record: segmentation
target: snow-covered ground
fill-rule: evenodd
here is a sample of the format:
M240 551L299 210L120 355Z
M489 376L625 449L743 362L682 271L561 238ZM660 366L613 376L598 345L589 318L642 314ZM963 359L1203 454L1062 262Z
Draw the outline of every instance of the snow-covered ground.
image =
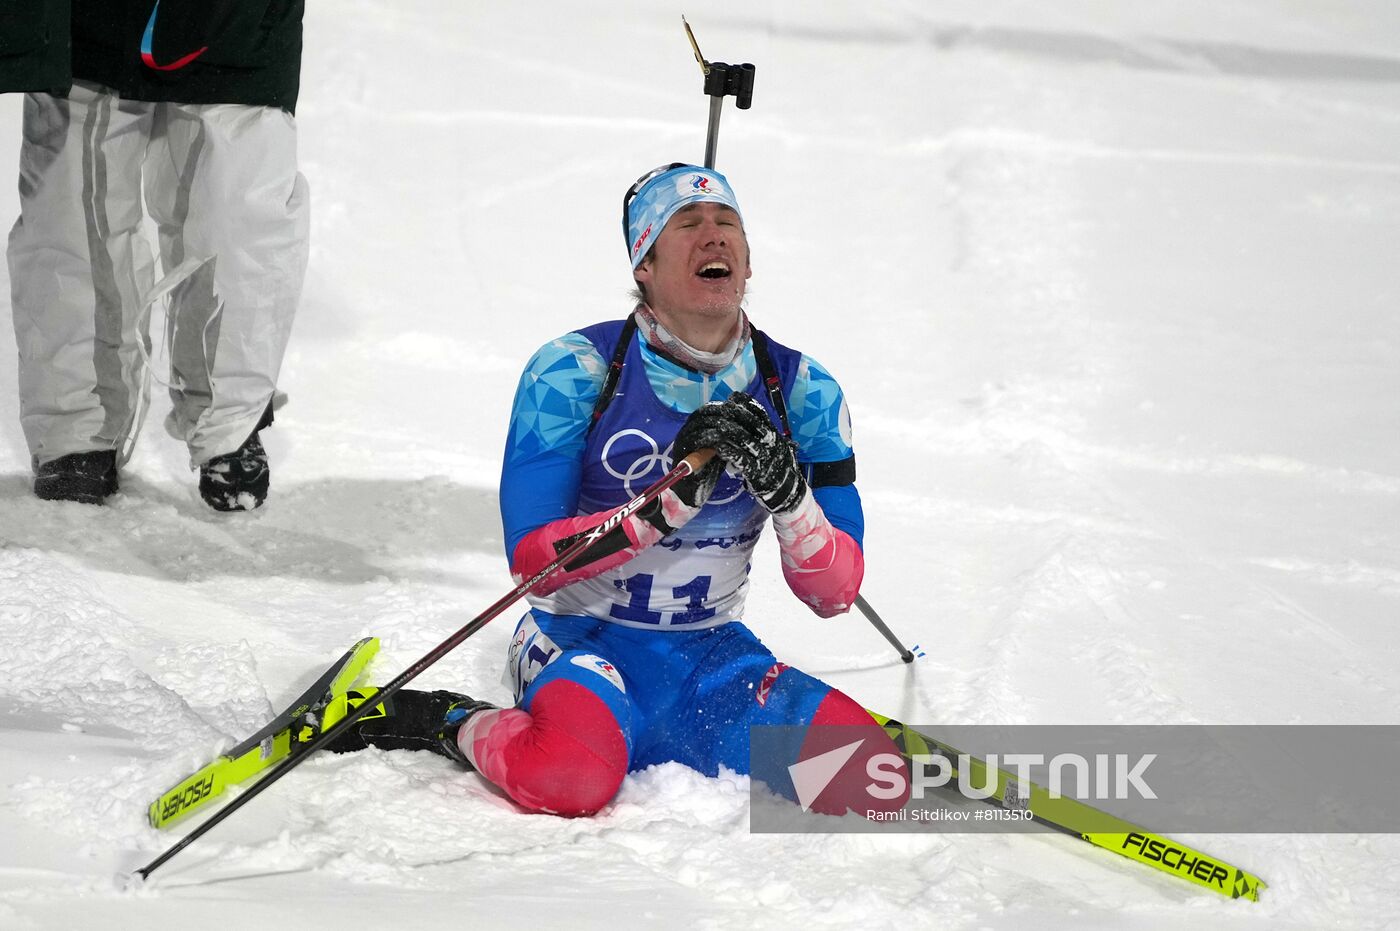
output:
M726 108L718 155L744 206L756 265L748 304L755 322L826 363L851 398L868 526L866 597L925 658L906 668L860 616L819 621L786 594L771 547L759 551L750 623L782 657L890 713L917 723L1400 723L1400 7L1389 0L1321 0L797 3L762 0L686 9L708 57L759 65L753 110ZM522 815L440 757L401 753L315 758L161 870L153 888L120 894L111 877L150 860L174 839L145 826L145 806L161 789L258 725L360 635L382 637L379 679L395 674L509 589L494 495L507 410L520 365L543 340L626 311L629 282L617 220L622 189L653 164L702 157L706 104L675 5L637 0L496 4L417 0L312 2L299 122L314 211L312 265L282 384L292 401L265 436L275 469L270 503L254 515L218 516L199 503L183 448L164 434L160 392L119 494L104 509L36 501L16 412L13 333L0 325L0 928L178 928L217 921L272 928L417 927L1390 927L1400 913L1395 836L1232 835L1193 838L1269 881L1261 903L1230 902L1061 836L751 836L746 782L666 767L629 777L617 801L591 821ZM418 680L495 700L512 611ZM0 178L16 175L20 100L0 97ZM14 184L0 184L0 218L17 213Z

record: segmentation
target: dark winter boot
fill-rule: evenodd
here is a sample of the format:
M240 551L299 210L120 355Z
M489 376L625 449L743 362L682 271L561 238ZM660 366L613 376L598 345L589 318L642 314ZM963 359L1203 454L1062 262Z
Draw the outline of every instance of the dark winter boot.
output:
M256 431L239 449L232 453L215 457L200 467L199 491L203 499L210 507L220 511L243 511L255 509L264 503L269 490L270 474L265 450Z
M394 749L425 750L445 756L471 768L471 764L460 751L456 742L457 731L472 712L493 706L454 692L401 690L382 706L359 720L345 733L326 745L325 749L338 753L351 752L371 747L388 750ZM373 687L348 691L344 697L351 710L371 698L379 691ZM328 729L345 716L345 709L337 709L334 703L326 708L323 729Z
M228 512L251 510L261 506L267 498L270 481L270 473L266 452L260 441L260 431L274 423L273 402L270 401L252 433L240 448L232 453L214 457L200 467L199 491L205 502L216 510Z
M98 450L70 454L40 465L37 470L34 485L34 492L39 499L69 501L90 504L102 504L105 498L119 490L115 450Z

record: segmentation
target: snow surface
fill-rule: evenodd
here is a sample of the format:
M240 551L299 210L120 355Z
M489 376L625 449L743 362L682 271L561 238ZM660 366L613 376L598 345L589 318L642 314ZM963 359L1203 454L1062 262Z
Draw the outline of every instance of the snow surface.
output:
M749 305L754 321L826 363L851 397L868 522L866 595L900 636L929 654L906 668L860 616L819 621L784 591L771 541L758 555L750 623L782 657L903 720L921 723L1400 723L1400 7L1389 0L1323 0L789 3L752 0L686 9L707 56L759 65L753 110L726 108L718 155L742 200L756 260ZM426 753L315 758L164 867L152 888L120 893L111 877L146 863L178 837L145 826L144 807L163 788L260 724L360 635L383 637L379 679L393 676L509 589L494 495L507 408L521 364L547 338L626 311L629 282L617 222L621 190L651 165L702 155L706 107L675 4L630 0L515 4L344 0L311 4L299 126L314 208L312 265L282 384L292 400L268 433L274 493L263 511L231 518L205 509L157 398L119 495L103 509L34 500L13 390L0 391L0 928L180 928L218 921L273 928L643 927L1236 928L1396 927L1400 844L1393 836L1228 835L1191 838L1269 881L1262 903L1230 902L1061 836L751 836L745 778L706 779L674 765L635 775L601 816L583 821L519 814L479 780ZM418 680L502 701L498 674L514 611ZM0 98L1 177L16 173L20 99ZM15 384L12 333L0 326L0 383ZM13 184L2 185L0 217L17 213Z

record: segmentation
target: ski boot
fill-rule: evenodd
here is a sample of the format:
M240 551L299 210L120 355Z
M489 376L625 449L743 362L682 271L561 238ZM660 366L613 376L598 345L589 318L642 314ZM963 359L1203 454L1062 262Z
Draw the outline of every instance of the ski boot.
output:
M402 690L357 721L348 731L326 745L325 749L337 753L353 752L370 747L385 749L426 750L449 758L471 769L475 768L457 746L456 735L469 714L495 706L458 693L442 690L430 692ZM329 729L354 709L373 698L380 691L374 687L360 687L335 698L324 710L320 720L320 729Z

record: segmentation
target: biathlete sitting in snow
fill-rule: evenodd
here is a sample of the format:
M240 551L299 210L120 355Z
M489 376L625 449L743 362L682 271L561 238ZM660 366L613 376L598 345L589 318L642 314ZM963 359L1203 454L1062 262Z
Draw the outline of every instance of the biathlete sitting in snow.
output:
M846 404L836 381L816 361L768 339L751 325L741 305L752 269L738 202L721 173L678 163L652 171L628 189L622 217L639 299L629 318L586 327L547 343L529 361L514 398L499 497L512 575L518 581L536 574L581 533L593 529L689 453L711 447L719 455L626 522L579 565L566 566L536 590L512 640L508 661L516 707L496 708L455 693L403 691L328 747L339 752L371 747L432 749L474 768L524 808L566 815L592 814L612 799L627 772L674 760L707 774L749 771L749 727L762 724L859 726L870 731L857 760L894 747L861 706L835 688L781 662L741 623L752 551L770 515L778 539L785 579L794 593L823 618L845 612L855 600L863 573L861 512Z

